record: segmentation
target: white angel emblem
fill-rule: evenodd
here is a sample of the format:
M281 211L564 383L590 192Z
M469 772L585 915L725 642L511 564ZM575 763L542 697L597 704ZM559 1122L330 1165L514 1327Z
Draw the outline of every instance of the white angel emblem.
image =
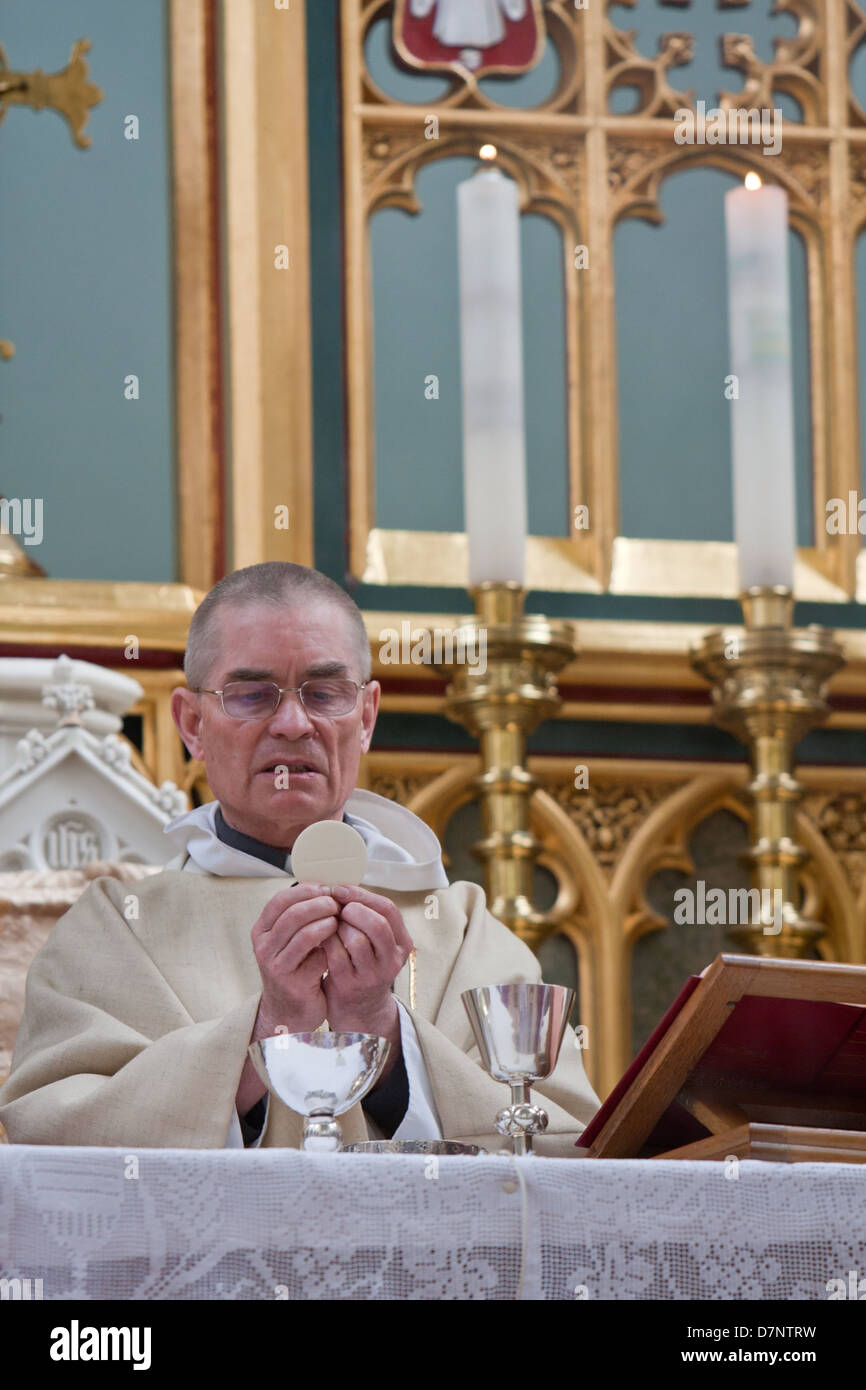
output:
M529 0L410 0L410 11L415 17L424 18L436 7L436 15L433 31L434 38L444 46L464 48L467 52L492 46L502 41L506 34L503 15L513 21L523 19L526 15ZM470 65L477 66L482 57L478 54L478 61Z

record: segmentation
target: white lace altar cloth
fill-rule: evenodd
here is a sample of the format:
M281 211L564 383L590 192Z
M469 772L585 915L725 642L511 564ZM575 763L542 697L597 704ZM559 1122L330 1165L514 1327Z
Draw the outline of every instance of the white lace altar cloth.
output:
M408 1156L309 1155L287 1150L241 1151L137 1150L12 1146L0 1150L0 1277L41 1279L44 1299L553 1299L827 1299L827 1280L866 1274L866 1166L739 1162L737 1178L725 1177L725 1163L571 1160Z

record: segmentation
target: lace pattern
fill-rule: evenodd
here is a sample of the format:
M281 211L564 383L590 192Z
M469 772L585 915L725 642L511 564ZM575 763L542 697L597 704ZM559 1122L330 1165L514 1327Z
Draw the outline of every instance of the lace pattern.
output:
M666 1162L346 1155L311 1156L293 1151L165 1151L11 1146L0 1150L0 1277L41 1279L44 1299L444 1299L826 1299L828 1280L866 1275L866 1169L857 1165L811 1164L727 1163Z

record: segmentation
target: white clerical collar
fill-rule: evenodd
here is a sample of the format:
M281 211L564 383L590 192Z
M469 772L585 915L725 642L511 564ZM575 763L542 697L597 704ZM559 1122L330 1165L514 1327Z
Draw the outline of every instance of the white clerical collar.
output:
M344 819L362 835L368 850L368 868L363 881L365 886L412 892L446 887L448 882L441 860L441 849L435 835L421 820L403 807L373 793L356 790L345 804ZM290 854L286 859L284 868L222 840L217 833L215 821L217 802L209 802L177 818L164 828L178 856L167 866L229 877L286 877L293 882Z

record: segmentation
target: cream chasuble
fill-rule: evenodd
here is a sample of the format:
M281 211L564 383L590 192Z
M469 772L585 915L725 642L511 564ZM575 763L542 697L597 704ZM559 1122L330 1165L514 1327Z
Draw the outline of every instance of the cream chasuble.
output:
M264 905L294 877L219 841L213 830L213 802L167 827L181 852L165 871L132 886L110 878L96 879L56 926L32 964L10 1077L0 1091L0 1118L12 1143L198 1148L222 1148L236 1123L235 1097L260 999L261 982L249 934ZM410 1001L410 962L398 974L393 991L410 1016L443 1137L499 1150L506 1143L493 1129L493 1118L508 1101L508 1090L484 1073L459 994L476 985L541 979L535 955L487 911L482 888L466 882L447 884L437 839L422 821L395 803L366 792L355 792L346 805L347 819L365 836L370 862L363 884L395 902L415 944L415 999ZM550 1118L549 1130L534 1144L540 1155L575 1156L574 1141L600 1105L585 1075L575 1034L569 1028L554 1075L536 1089ZM303 1121L271 1095L261 1145L299 1147ZM340 1118L346 1144L373 1137L360 1104ZM406 1055L411 1090L418 1080Z

